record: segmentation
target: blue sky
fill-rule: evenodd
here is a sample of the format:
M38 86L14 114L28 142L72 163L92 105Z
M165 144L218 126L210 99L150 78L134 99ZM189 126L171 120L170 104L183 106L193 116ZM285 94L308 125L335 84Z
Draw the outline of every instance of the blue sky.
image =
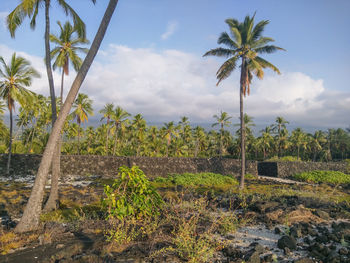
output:
M252 15L256 11L256 22L264 19L271 20L264 34L275 39L275 43L288 51L265 56L282 71L281 77L267 71L264 80L253 80L252 95L246 98L246 112L255 118L255 122L268 125L273 122L276 116L283 116L296 126L335 127L349 127L350 97L348 78L350 71L349 35L350 15L350 1L346 0L327 1L323 0L290 0L286 1L268 0L220 0L216 1L204 0L120 0L99 54L81 91L93 98L96 113L107 101L120 105L133 114L141 113L150 121L165 121L178 120L181 115L189 116L191 121L204 122L212 122L212 116L221 110L226 111L234 118L238 118L238 71L218 87L215 86L215 72L224 60L215 58L202 58L203 53L218 46L216 42L220 33L229 30L223 20L232 17L242 21L247 14ZM43 77L34 83L33 90L47 95L45 73L42 60L44 47L43 39L44 25L43 17L39 15L36 31L30 31L27 19L16 34L16 38L12 40L3 23L3 19L20 1L3 0L0 9L0 55L7 57L15 51L31 59L33 65L43 71ZM98 0L95 6L87 0L67 0L87 24L88 39L92 40L108 1ZM52 32L57 32L56 20L66 21L66 18L61 10L53 2L52 15ZM75 74L71 74L66 83L67 88ZM59 86L59 71L54 85Z

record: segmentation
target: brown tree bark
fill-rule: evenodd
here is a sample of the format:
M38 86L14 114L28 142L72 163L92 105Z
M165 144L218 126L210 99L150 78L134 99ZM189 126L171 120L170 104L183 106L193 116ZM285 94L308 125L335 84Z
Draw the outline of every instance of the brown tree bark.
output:
M245 70L246 72L245 65L245 61L243 57L242 60L241 72L240 81L240 119L241 139L241 171L240 184L239 188L244 190L245 172L245 126L244 121L243 102L243 96L245 83L246 75Z
M68 94L65 102L56 122L55 123L44 152L29 200L26 206L22 217L18 225L16 226L15 231L20 233L37 229L39 223L44 192L45 183L48 175L50 166L52 162L56 146L60 136L61 131L64 125L65 120L68 115L74 101L84 80L95 57L102 41L110 21L119 0L110 0L98 30L91 47L76 77Z

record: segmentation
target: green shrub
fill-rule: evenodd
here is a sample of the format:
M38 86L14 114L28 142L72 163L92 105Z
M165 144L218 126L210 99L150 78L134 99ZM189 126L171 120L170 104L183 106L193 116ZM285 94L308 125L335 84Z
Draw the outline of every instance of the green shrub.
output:
M337 171L321 171L318 170L310 172L305 172L294 175L294 178L298 180L309 182L318 183L322 183L341 184L346 184L350 183L350 176L349 174L345 174L341 172Z
M167 177L159 177L155 179L155 183L167 185L180 185L186 187L214 187L229 186L238 185L238 181L230 176L212 173L196 173L198 174L190 173L186 173L182 174L171 174Z
M104 194L105 196L102 201L102 206L106 214L105 218L110 222L111 227L106 232L107 239L118 244L123 244L133 241L139 236L151 232L147 227L151 225L150 222L155 221L160 212L163 201L159 194L154 189L141 169L136 166L129 168L125 166L119 167L119 178L115 180L112 185L104 185Z

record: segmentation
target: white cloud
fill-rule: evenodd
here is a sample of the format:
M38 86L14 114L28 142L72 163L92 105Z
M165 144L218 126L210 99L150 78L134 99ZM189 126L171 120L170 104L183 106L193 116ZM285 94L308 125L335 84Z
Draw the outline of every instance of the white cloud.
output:
M108 49L100 51L80 91L89 95L94 101L93 107L96 113L107 103L113 102L133 114L141 113L147 120L163 122L179 120L180 116L188 116L192 122L213 122L212 116L222 110L227 112L234 118L234 122L238 121L239 105L239 71L234 72L231 77L221 83L217 88L215 74L222 61L219 62L213 58L204 58L176 50L165 50L160 52L153 49L142 48L134 49L124 46L110 45ZM322 79L314 79L302 72L284 72L280 75L267 73L263 80L254 79L251 89L251 95L246 97L244 102L245 112L254 117L255 122L271 124L277 116L284 116L291 124L324 127L349 127L350 97L350 92L331 92L325 88ZM48 95L48 87L45 66L42 58L28 55L20 52L16 52L30 60L35 68L41 72L42 78L34 81L32 89L36 92ZM13 51L6 46L0 45L0 54L6 54L9 58ZM73 70L65 85L66 95L74 76ZM57 95L60 83L60 73L54 73Z
M168 23L166 30L166 32L165 32L161 35L161 39L164 40L168 39L170 36L174 34L178 27L178 23L176 21L172 21Z

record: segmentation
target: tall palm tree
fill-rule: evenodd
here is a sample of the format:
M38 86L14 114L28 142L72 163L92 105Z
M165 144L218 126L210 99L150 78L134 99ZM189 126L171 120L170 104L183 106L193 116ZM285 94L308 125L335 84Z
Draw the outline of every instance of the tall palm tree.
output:
M24 232L36 229L38 226L41 212L41 208L44 194L44 189L50 167L52 163L55 148L66 119L69 114L70 110L82 84L98 51L118 2L118 0L110 0L103 17L90 49L76 77L68 94L65 102L51 133L47 144L45 148L31 194L21 219L15 230L17 232Z
M3 58L4 57L0 57L0 97L6 102L10 115L10 123L9 146L8 151L7 174L11 173L10 172L10 167L12 147L13 116L13 111L15 107L15 101L22 105L29 102L33 97L33 93L26 88L30 86L34 77L40 77L39 73L31 66L29 61L19 56L17 56L15 52L12 56L11 61L7 64Z
M111 118L114 113L114 104L112 103L107 103L102 110L99 111L100 114L102 114L102 117L100 121L106 119L107 123L106 143L105 150L107 156L108 154L108 141L110 126L109 128Z
M169 155L169 148L172 141L173 137L176 137L178 134L177 129L178 129L177 125L176 127L173 121L172 122L166 123L164 123L164 127L162 128L163 136L166 140L167 145L166 148L166 157L170 156Z
M52 34L50 36L50 41L56 45L51 51L50 56L54 60L53 67L53 71L58 67L62 69L61 79L60 100L60 109L63 105L63 97L64 75L69 75L69 64L71 63L76 72L78 71L82 63L82 59L77 54L78 51L87 53L89 49L80 47L77 45L90 43L85 38L79 37L78 32L79 30L77 26L73 27L68 21L62 26L61 22L57 22L60 28L60 35L57 36ZM61 143L61 139L58 144L57 155L51 179L51 184L50 195L48 201L46 202L44 210L47 211L53 210L57 208L59 203L58 196L58 181L60 174L60 163Z
M0 132L1 138L5 138L7 134L7 128L3 121L3 116L5 107L6 107L4 102L0 99Z
M268 20L264 20L254 25L255 13L252 17L246 16L243 22L240 22L233 18L224 20L230 28L231 37L227 32L223 32L218 39L218 44L223 44L227 46L227 48L223 48L221 47L213 49L205 53L204 56L212 55L222 57L229 57L219 69L216 74L218 80L217 85L223 80L230 76L237 66L238 61L241 60L240 89L240 107L241 133L241 151L242 155L241 162L241 172L240 189L244 188L245 164L245 134L243 112L243 97L250 93L250 85L254 74L260 79L262 79L264 75L264 69L269 68L278 73L280 73L278 68L258 55L266 53L272 53L278 50L283 50L282 48L272 45L266 45L274 40L271 38L262 36L265 27L269 22Z
M232 123L229 120L233 117L229 116L226 112L222 112L221 110L219 117L218 115L213 115L213 117L217 122L213 124L212 123L212 127L214 127L218 125L220 126L220 154L222 157L223 153L223 141L224 127L230 127L228 126Z
M287 122L283 117L277 116L275 122L277 123L272 126L274 131L277 132L278 139L278 143L277 156L280 157L281 151L281 141L282 133L283 129L286 129L286 124L289 124L288 120Z
M113 120L115 129L114 140L113 155L115 155L116 151L117 142L120 129L121 130L123 130L124 126L123 128L125 122L130 115L129 113L124 110L119 106L117 106L113 112L111 116L112 120Z
M57 67L62 69L61 78L61 88L60 92L61 104L63 103L63 93L64 79L64 75L69 75L69 64L71 63L76 72L78 71L82 63L82 60L79 56L77 52L82 52L86 54L88 51L88 49L77 46L83 44L88 44L89 42L87 39L83 38L78 35L78 28L71 25L68 20L63 26L59 20L57 23L60 28L60 34L58 35L50 34L50 42L54 43L55 47L51 50L50 55L52 60L54 61L53 66L54 71Z
M79 127L78 128L78 154L80 154L80 137L81 123L88 122L88 115L93 115L92 102L91 98L90 100L87 94L79 93L75 101L74 102L73 107L74 111L72 113L73 120L75 118Z

